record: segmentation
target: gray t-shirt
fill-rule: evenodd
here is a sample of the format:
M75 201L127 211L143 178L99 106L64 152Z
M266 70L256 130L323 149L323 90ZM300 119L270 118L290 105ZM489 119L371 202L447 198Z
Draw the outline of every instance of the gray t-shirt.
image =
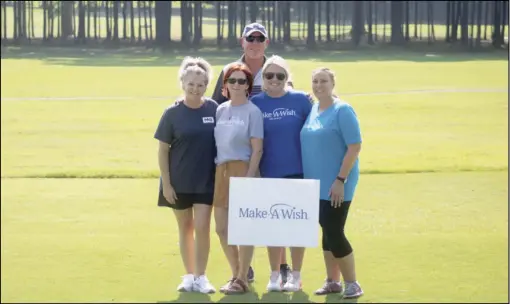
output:
M216 164L221 164L228 161L240 160L243 161L249 161L252 151L250 139L255 138L263 139L263 116L259 108L249 101L245 104L237 106L232 106L230 100L218 106L216 114L216 126L214 132L217 150Z
M170 176L172 185L176 193L190 194L199 193L214 193L214 184L216 148L214 136L215 118L218 105L213 99L206 99L204 104L200 108L196 109L189 108L181 101L177 101L173 105L166 109L160 121L154 136L157 139L170 145L169 157L170 161Z

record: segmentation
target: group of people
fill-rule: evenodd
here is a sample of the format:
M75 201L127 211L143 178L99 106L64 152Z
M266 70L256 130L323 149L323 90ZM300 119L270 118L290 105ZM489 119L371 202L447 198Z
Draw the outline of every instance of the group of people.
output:
M231 270L231 276L219 290L226 294L239 294L249 292L249 283L254 281L255 273L251 265L254 252L254 246L234 246L228 244L229 177L309 179L320 180L319 224L322 230L322 245L327 277L323 286L315 294L342 293L344 298L355 298L364 294L356 278L353 250L344 233L344 226L359 177L358 158L361 146L361 135L358 119L352 107L334 95L335 74L327 68L316 69L311 75L313 92L318 102L314 102L311 95L294 89L289 67L284 59L278 56L266 58L265 50L269 42L266 29L258 23L246 25L241 38L241 43L244 53L240 59L224 67L217 82L212 98L203 97L212 77L211 65L205 59L186 57L182 63L178 75L185 96L164 111L154 136L159 142L158 160L161 175L158 205L172 208L178 224L181 257L186 271L178 290L213 294L216 290L205 275L210 249L210 223L213 209L217 234ZM302 289L301 269L306 248L290 248L291 264L289 268L285 247L267 247L271 271L267 291L297 291Z

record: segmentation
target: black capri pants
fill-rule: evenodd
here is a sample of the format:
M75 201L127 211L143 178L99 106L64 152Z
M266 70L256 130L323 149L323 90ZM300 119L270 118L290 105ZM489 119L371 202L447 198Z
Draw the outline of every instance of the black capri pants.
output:
M324 251L331 251L335 258L342 258L352 253L352 248L344 233L344 229L351 201L344 201L339 207L335 208L331 207L331 201L327 200L320 200L319 221L322 231L322 247Z

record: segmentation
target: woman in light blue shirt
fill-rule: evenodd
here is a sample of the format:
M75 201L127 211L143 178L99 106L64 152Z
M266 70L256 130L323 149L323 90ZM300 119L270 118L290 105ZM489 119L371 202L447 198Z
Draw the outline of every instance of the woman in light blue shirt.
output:
M356 298L364 294L356 278L353 250L344 233L344 228L349 208L351 206L359 176L358 156L361 148L361 133L358 119L352 107L347 103L334 96L335 76L333 72L325 67L314 71L312 75L312 83L313 91L319 102L313 106L310 114L301 132L301 144L304 175L305 179L315 179L320 180L320 206L319 219L323 234L322 241L323 252L327 275L327 279L324 285L314 293L318 294L339 293L343 290L340 280L340 272L343 277L345 285L344 298Z

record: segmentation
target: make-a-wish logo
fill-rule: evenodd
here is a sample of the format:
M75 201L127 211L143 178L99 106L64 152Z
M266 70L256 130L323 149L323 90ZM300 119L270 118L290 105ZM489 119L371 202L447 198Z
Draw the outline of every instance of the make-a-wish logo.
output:
M280 220L278 219L293 220L308 220L308 216L307 212L302 209L297 209L296 207L286 204L273 204L269 209L251 208L239 208L239 218L264 219L273 219Z
M281 119L285 117L292 116L297 116L297 115L296 111L291 109L285 108L278 108L276 109L275 109L271 112L264 112L263 114L264 119L275 120Z

